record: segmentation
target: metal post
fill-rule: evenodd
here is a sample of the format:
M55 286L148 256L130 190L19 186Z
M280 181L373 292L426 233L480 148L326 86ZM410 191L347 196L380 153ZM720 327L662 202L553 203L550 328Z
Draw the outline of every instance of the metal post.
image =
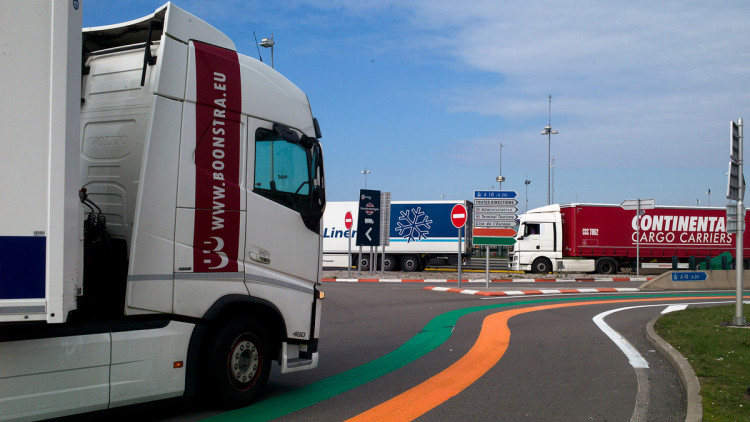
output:
M351 278L351 240L352 230L350 227L348 230L348 263L347 267L348 271L347 278Z
M381 246L381 269L380 271L381 275L384 274L385 255L385 246Z
M549 95L549 123L540 134L548 136L548 161L547 166L548 170L547 181L548 186L547 193L547 201L548 205L551 204L551 177L550 170L551 172L552 163L550 159L551 153L551 134L558 134L558 130L552 130L551 125L551 95Z
M738 153L739 157L738 170L739 184L739 198L737 202L737 221L736 244L736 298L735 315L733 319L733 325L738 326L744 326L746 323L743 313L743 286L744 264L743 254L744 220L744 206L743 202L745 186L744 187L743 158L743 123L740 117L738 121L739 147Z
M359 248L359 252L357 262L357 274L360 275L361 275L361 260L363 249L362 245L360 245Z
M369 258L370 266L370 275L373 275L375 263L373 259L373 246L370 246Z
M457 257L458 273L458 288L462 287L461 286L461 272L462 268L461 255L461 246L462 234L460 226L458 229L458 253Z
M639 197L637 200L637 246L636 269L636 275L639 276L640 262L639 248L641 217L640 203L641 201Z
M490 276L489 270L490 266L489 249L489 245L486 245L486 288L489 288Z
M551 147L551 132L549 132L548 135L548 164L547 166L548 170L548 174L547 181L548 183L547 202L549 206L551 203L551 177L550 173L551 169L551 159L550 155ZM550 101L551 103L551 99L550 97Z
M551 166L551 202L554 202L554 190L555 192L554 183L554 157L552 157Z

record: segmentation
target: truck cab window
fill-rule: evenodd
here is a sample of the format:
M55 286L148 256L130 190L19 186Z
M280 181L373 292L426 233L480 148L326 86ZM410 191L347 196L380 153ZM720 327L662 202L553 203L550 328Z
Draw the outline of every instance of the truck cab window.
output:
M260 128L256 131L255 148L255 167L253 191L258 194L300 213L308 228L318 232L320 219L325 206L324 183L322 168L322 156L318 140L304 136L300 138L294 131L279 124L274 124L274 130Z
M540 234L540 224L538 223L528 223L524 224L524 236Z
M310 170L308 166L308 157L306 149L299 144L287 141L269 131L263 131L259 130L256 135L254 192L299 212L305 212L308 208L310 189Z

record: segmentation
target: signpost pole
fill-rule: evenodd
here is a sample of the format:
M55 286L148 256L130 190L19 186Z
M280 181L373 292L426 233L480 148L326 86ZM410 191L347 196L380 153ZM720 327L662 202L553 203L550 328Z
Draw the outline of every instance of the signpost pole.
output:
M347 278L351 278L351 240L352 236L353 218L351 212L347 211L345 215L344 222L345 226L348 231L348 253Z
M490 263L489 254L489 245L487 245L486 248L486 288L489 288L490 275L489 274Z
M462 236L461 227L459 227L458 230L458 253L457 258L458 264L457 262L458 268L458 288L462 287L461 286L461 280L462 276L461 274L462 270L461 249L461 240Z
M735 315L733 321L733 325L738 326L744 326L746 322L743 313L743 286L744 264L743 254L744 222L744 208L743 204L744 194L743 151L743 123L741 117L738 121L739 146L738 150L739 186L739 197L737 201L737 220L736 245L736 294Z
M352 232L351 225L348 230L348 262L347 269L348 271L347 278L351 278L351 236Z
M359 252L357 262L357 274L360 275L361 275L361 258L363 250L363 248L361 244L359 247Z
M641 215L641 211L640 207L641 203L641 199L639 197L637 200L637 244L636 242L637 247L636 268L636 276L639 276L640 264L639 244L640 238Z

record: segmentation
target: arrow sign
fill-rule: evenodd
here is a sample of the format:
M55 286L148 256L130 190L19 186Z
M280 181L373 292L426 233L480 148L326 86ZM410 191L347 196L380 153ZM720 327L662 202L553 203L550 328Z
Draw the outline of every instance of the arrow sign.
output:
M475 220L488 220L493 221L497 220L508 221L515 221L517 217L515 214L487 214L475 213Z
M475 206L474 209L475 214L478 213L499 213L514 214L518 211L517 207L490 206Z
M472 231L474 237L480 236L497 237L513 237L516 235L516 231L512 229L502 228L474 228Z
M461 204L456 204L452 209L450 214L452 223L456 228L460 228L464 226L467 220L467 211L465 207Z
M474 227L491 228L508 228L516 226L518 224L514 221L490 220L474 220Z
M368 241L372 241L370 234L373 229L371 226L365 233L366 238L367 236Z
M516 206L519 202L515 199L475 199L474 203L475 207L480 206Z
M639 209L643 210L648 209L652 209L655 207L655 203L654 199L633 199L624 201L619 205L625 210L634 210Z

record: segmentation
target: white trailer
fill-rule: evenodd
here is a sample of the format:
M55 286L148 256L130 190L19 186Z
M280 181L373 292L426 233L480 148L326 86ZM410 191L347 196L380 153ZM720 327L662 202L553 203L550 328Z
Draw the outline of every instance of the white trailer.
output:
M389 238L390 244L386 246L383 266L384 270L422 271L427 265L444 265L450 263L457 264L458 250L458 230L451 224L450 213L455 204L463 204L472 216L472 203L464 200L442 200L438 201L393 201L391 205ZM349 233L345 228L344 218L347 212L352 212L354 225L351 236L352 252L351 261L356 268L359 257L362 270L370 270L370 258L369 247L364 247L360 258L359 248L355 246L356 236L356 223L358 219L358 202L328 202L323 219L324 228L323 237L323 265L327 267L346 267L349 262ZM473 252L470 217L462 233L460 249L463 260L470 258Z
M325 203L320 131L305 94L276 71L254 59L238 54L232 41L210 25L169 2L141 20L82 30L79 0L25 0L0 3L0 181L0 420L35 420L203 392L230 408L255 400L267 381L272 360L281 363L281 373L316 368L320 318L322 242L320 222Z

